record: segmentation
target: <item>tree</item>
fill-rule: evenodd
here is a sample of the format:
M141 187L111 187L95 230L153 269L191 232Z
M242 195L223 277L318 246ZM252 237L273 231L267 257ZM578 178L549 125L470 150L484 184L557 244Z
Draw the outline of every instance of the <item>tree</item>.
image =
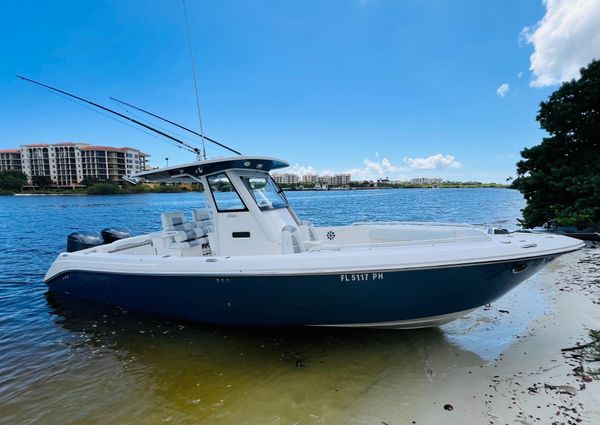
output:
M599 225L600 218L600 61L596 60L581 70L581 78L565 83L549 97L548 101L542 102L536 118L542 128L550 134L538 145L521 151L522 160L517 163L517 177L512 185L522 192L527 202L523 212L522 224L529 228L547 224L551 226L575 226L581 229Z
M2 171L0 174L0 190L4 190L12 192L16 192L20 191L27 181L27 176L23 173L19 171Z
M108 182L103 182L99 183L96 183L86 188L87 194L92 195L101 195L118 194L122 192L120 188L115 184Z
M81 184L82 184L86 186L91 186L101 181L97 178L92 176L85 176L81 182Z
M34 186L36 186L41 189L45 189L52 185L53 183L50 177L48 176L42 175L38 175L40 176L32 176L32 182Z

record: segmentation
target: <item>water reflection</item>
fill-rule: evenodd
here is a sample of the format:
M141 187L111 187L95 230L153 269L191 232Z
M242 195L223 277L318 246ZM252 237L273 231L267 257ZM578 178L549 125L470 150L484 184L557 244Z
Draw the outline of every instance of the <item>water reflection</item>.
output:
M63 342L73 357L84 358L88 366L81 377L91 374L96 385L109 382L125 405L115 419L122 420L140 419L137 412L145 412L142 416L150 421L169 418L184 421L205 419L224 423L245 422L258 423L285 422L339 422L359 414L375 417L393 409L394 415L403 414L410 416L410 412L401 406L417 405L413 401L419 398L419 385L432 379L450 361L453 367L469 367L481 364L482 358L451 343L439 328L405 332L315 328L258 329L201 326L142 315L118 308L75 299L63 295L49 294L47 299L57 324L69 331ZM94 406L89 417L78 402L78 411L89 420L94 420ZM97 398L95 403L106 405L117 400ZM89 368L95 364L102 369Z

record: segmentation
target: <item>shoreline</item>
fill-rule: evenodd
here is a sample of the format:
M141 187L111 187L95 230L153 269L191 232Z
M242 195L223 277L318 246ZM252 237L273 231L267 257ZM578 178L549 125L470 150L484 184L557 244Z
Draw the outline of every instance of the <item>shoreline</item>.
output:
M510 187L494 186L482 186L478 187L466 186L454 186L434 188L414 186L415 187L382 187L362 188L340 189L319 190L309 189L296 189L282 188L286 192L347 192L354 191L377 190L396 190L431 189L435 190L444 189L511 189ZM91 194L83 192L57 192L27 193L23 192L13 193L0 193L0 196L93 196L134 195L157 194L171 194L194 193L194 191L175 191L171 192L165 191L151 191L143 192L121 193Z
M506 423L551 424L600 423L600 380L586 372L598 366L592 362L583 364L584 372L580 377L577 371L583 363L563 349L588 342L590 338L588 334L589 329L600 329L600 287L597 277L600 266L600 253L598 247L589 247L560 259L532 279L531 283L544 293L549 304L547 312L534 320L521 332L513 335L507 347L497 352L490 361L462 367L451 367L458 360L442 358L430 366L439 379L434 380L435 385L426 385L429 400L421 402L424 407L430 404L431 408L419 408L413 413L417 423L438 423L453 424L476 423L502 424ZM502 306L508 312L498 317L502 321L511 321L512 309ZM504 303L500 300L490 308L495 309ZM452 405L452 411L444 410L445 405Z

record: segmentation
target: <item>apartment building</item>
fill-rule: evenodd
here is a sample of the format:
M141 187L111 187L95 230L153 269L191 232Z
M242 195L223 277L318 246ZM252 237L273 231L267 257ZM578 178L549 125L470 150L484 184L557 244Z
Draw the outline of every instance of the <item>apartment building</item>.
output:
M272 177L275 182L279 184L296 184L300 182L300 177L294 174L287 173L279 174L277 173L273 173Z
M314 174L308 174L310 175L306 175L302 176L302 182L307 183L317 183L319 178L319 176Z
M22 171L21 158L21 154L20 150L16 149L0 149L0 171Z
M351 180L351 174L336 174L333 176L329 177L329 181L328 184L334 186L343 186L348 184Z
M147 165L148 155L134 148L126 147L121 148L105 146L95 146L84 143L76 143L64 142L55 144L40 144L22 145L19 150L5 150L0 153L0 170L8 169L8 156L13 155L10 160L14 167L28 176L29 184L35 184L36 177L48 177L56 186L63 187L80 185L85 178L93 178L106 181L121 181L124 175L129 175L145 170ZM15 166L17 155L18 151L19 166Z
M332 176L327 175L325 176L317 176L317 182L319 183L326 184L330 186L343 186L348 184L351 180L351 174L336 174Z
M442 183L443 180L440 178L429 178L422 177L418 178L414 178L410 180L410 183L415 184L437 184Z

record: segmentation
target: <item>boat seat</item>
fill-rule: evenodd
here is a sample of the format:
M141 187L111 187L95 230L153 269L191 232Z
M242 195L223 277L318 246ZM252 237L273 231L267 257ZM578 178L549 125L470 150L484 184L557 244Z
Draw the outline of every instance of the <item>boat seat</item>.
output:
M206 233L210 233L213 232L213 221L211 217L210 211L206 208L199 209L192 209L192 219L196 226L205 229Z
M312 222L308 221L301 221L298 230L303 243L306 249L310 249L323 243L320 239Z
M155 246L170 249L186 249L197 246L203 246L208 244L207 229L201 226L198 226L196 222L186 222L184 212L166 212L161 215L162 224L164 228L162 242L157 238Z
M167 231L178 230L187 230L192 229L196 227L195 223L187 222L186 221L184 213L180 211L175 212L166 212L161 214L161 218L163 230Z
M291 254L305 252L306 248L299 231L297 228L291 225L287 225L282 228L281 235L281 242L282 254Z

